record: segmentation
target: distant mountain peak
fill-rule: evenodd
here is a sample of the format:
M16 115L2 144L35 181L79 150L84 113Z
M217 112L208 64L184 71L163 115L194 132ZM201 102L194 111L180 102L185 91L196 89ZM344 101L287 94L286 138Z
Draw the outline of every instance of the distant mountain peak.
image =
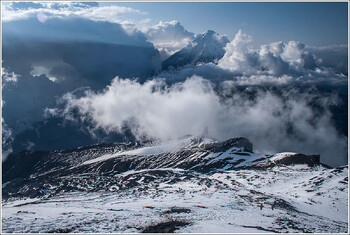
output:
M229 40L226 36L222 36L212 30L209 30L201 34L198 34L192 42L188 46L177 52L164 61L163 60L162 66L163 70L169 69L170 67L177 69L187 65L195 65L205 63L215 63L222 58L225 53L224 48L229 41Z

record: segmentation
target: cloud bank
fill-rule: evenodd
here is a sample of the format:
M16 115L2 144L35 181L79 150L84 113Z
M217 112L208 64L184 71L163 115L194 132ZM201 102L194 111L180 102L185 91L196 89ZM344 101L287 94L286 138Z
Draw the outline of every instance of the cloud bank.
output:
M116 6L102 6L101 8L97 2L12 2L8 5L2 5L2 20L5 22L24 20L38 16L38 20L43 23L47 20L40 21L39 16L49 19L56 18L68 18L66 17L74 18L78 17L95 21L102 21L121 24L126 29L133 31L138 23L142 22L142 20L138 21L130 20L136 16L145 16L147 13L128 7Z
M83 86L88 86L94 90L101 89L108 85L115 76L132 77L145 79L153 75L160 67L159 53L141 32L127 33L120 24L105 22L97 22L81 18L48 18L45 23L38 22L36 15L26 20L7 21L2 24L3 39L2 68L3 99L4 101L3 116L8 126L15 134L44 119L43 112L44 108L52 108L56 106L56 99L65 93Z
M260 85L289 84L335 86L347 86L347 45L336 45L325 47L311 47L295 41L283 42L276 42L256 48L251 45L252 37L244 33L240 30L231 42L227 43L224 49L224 56L217 59L217 64L212 63L198 64L192 64L188 62L192 52L181 54L178 52L168 59L174 59L171 63L175 68L177 61L180 68L175 70L163 71L156 76L166 79L169 83L179 81L183 81L195 74L215 82L229 80L235 81L237 85ZM175 60L174 55L178 55ZM179 52L186 51L184 49Z
M323 162L333 165L345 164L347 153L347 139L340 136L332 124L330 106L336 105L339 101L336 96L330 96L320 97L311 91L306 93L291 89L287 92L277 95L270 91L255 90L253 98L249 98L249 89L243 92L234 91L235 85L231 82L220 83L220 93L216 93L214 85L207 80L200 77L195 76L183 82L168 86L161 80L152 80L142 84L132 80L115 78L111 84L102 92L87 91L83 97L78 97L71 93L66 94L61 101L64 105L64 109L56 110L56 113L69 119L73 118L72 113L79 113L78 118L91 123L98 129L102 129L108 133L121 132L123 125L128 125L135 136L140 139L147 138L164 140L178 138L188 135L202 135L207 129L209 137L221 139L229 138L233 136L245 136L252 141L257 151L267 153L273 153L283 151L295 151L310 154L320 154ZM322 113L315 112L311 107L312 102L322 108ZM221 94L231 94L224 99Z
M232 41L226 45L225 50L226 52L223 58L218 62L218 66L224 69L247 76L263 74L264 75L280 76L285 75L296 77L315 75L322 77L322 73L327 73L328 78L331 72L335 76L340 76L346 74L347 68L345 68L347 61L345 54L347 55L347 46L342 45L323 48L310 48L299 42L294 41L290 41L286 43L282 42L275 42L268 45L262 45L258 50L251 47L252 37L239 30Z

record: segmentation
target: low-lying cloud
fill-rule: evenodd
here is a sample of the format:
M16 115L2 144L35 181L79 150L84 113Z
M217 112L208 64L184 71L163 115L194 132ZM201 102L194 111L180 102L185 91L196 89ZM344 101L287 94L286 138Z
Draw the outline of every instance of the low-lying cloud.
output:
M69 119L74 119L73 113L79 113L78 118L91 122L98 129L102 129L108 133L121 131L124 125L128 125L135 136L140 139L148 138L164 140L178 138L188 135L200 135L207 131L208 137L223 139L240 136L247 137L252 141L256 151L267 153L274 153L282 151L291 151L309 154L320 154L323 162L333 165L346 164L347 148L347 138L339 135L337 131L332 124L330 108L339 102L336 95L322 97L315 95L312 91L301 93L297 90L289 89L278 95L268 90L255 89L253 98L249 97L252 87L242 93L236 90L233 82L223 82L216 87L207 80L195 75L183 82L174 84L170 86L161 80L152 80L141 84L133 80L116 78L104 91L100 92L87 91L82 97L78 97L71 93L67 93L61 100L64 108L55 112ZM311 103L321 108L317 111L311 108ZM216 93L215 89L220 89L220 96Z

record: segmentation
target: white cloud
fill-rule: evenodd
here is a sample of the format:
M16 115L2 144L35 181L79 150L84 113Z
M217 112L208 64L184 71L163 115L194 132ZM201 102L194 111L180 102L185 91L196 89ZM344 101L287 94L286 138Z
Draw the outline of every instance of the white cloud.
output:
M225 48L226 53L217 65L211 64L196 66L189 66L175 73L165 72L159 75L172 82L182 82L169 86L161 80L151 80L143 84L127 79L123 80L117 78L102 92L89 91L82 98L68 92L63 98L65 105L63 110L52 108L58 90L58 84L51 81L69 81L65 78L89 79L93 82L101 82L104 87L117 72L125 71L123 77L134 76L125 74L135 73L135 77L141 77L137 72L153 75L153 67L150 62L155 54L153 49L142 54L136 47L134 51L118 54L110 49L101 51L96 47L89 46L83 50L86 56L82 57L69 50L69 56L65 56L65 64L57 57L62 50L56 48L45 51L42 41L38 47L31 48L38 57L29 58L31 54L23 52L21 48L14 51L12 65L23 65L35 79L18 79L20 75L2 69L4 84L15 83L18 87L15 93L4 88L5 94L14 105L14 111L6 110L9 117L6 121L14 126L18 126L18 120L27 120L31 122L42 120L43 107L51 107L44 112L47 117L61 115L71 119L73 110L78 110L81 118L92 122L96 128L101 128L108 132L120 132L125 124L131 126L133 133L139 138L145 137L164 139L178 138L188 134L200 136L207 127L211 137L224 139L239 136L248 137L260 152L296 151L307 153L321 153L323 160L332 164L345 163L345 157L347 144L345 138L339 136L333 126L327 102L334 101L334 97L322 96L322 107L326 110L322 116L318 117L306 102L314 96L310 94L290 91L280 97L268 92L259 91L253 101L239 93L230 93L230 89L236 85L277 84L287 84L295 82L347 82L347 76L339 74L347 64L342 60L335 63L327 59L333 48L309 48L298 42L277 42L255 49L250 46L251 37L239 31L235 37ZM43 24L37 23L40 27L49 25L47 21L54 17L80 17L95 21L106 21L122 24L124 28L134 30L138 24L127 19L128 14L144 14L134 9L116 6L102 7L85 7L69 4L56 5L49 3L43 8L26 7L22 9L7 7L2 12L4 22L32 17L42 14L49 18L41 17ZM143 31L154 45L167 54L175 52L188 44L193 38L193 34L189 32L178 22L162 22ZM118 40L139 45L147 45L143 33L125 36L123 30L109 34L100 32L91 34L91 29L96 29L97 22L90 26L84 34L109 42ZM231 80L223 83L230 98L223 100L214 90L214 85L198 76L186 79L196 74L217 82ZM78 71L70 72L74 68L80 68L81 76L76 76ZM52 54L53 66L45 56ZM347 55L343 48L336 47L342 55ZM105 59L101 61L95 52L99 52ZM114 72L106 77L99 76L101 74ZM331 162L332 155L341 156ZM62 33L56 30L55 40ZM145 19L140 23L145 24L149 23L149 19ZM47 99L38 100L37 94ZM74 87L67 82L68 90ZM334 71L334 64L340 69ZM78 30L82 24L76 24ZM78 31L73 27L72 32ZM30 66L25 65L30 61ZM152 67L152 72L147 72ZM80 86L84 83L76 83Z
M116 78L111 85L106 88L104 92L99 94L88 92L87 96L77 99L69 93L64 96L64 100L68 101L64 114L68 116L71 110L78 107L83 116L92 120L98 128L102 128L108 131L120 131L125 122L133 121L135 124L132 129L133 133L139 137L145 136L155 138L166 139L170 139L193 133L198 135L202 133L204 129L204 122L209 121L204 117L210 118L213 113L220 112L207 107L215 107L218 97L215 97L211 88L205 81L195 77L181 84L166 88L164 83L160 80L155 80L149 81L142 85L137 82L129 80L124 80ZM192 123L192 125L187 125L187 123Z
M240 76L236 78L236 83L240 85L252 85L267 84L274 85L278 84L280 85L284 84L288 84L294 81L293 77L292 77L288 75L277 76L267 75L253 75L249 76Z
M59 79L56 77L52 75L51 74L50 72L52 68L49 68L42 65L34 65L32 70L31 73L32 76L36 76L45 75L49 80L53 82L57 82Z
M5 22L19 20L23 20L28 19L32 17L37 17L40 22L45 23L47 19L53 18L80 17L95 21L105 21L113 23L118 23L125 27L128 31L134 30L136 26L136 22L132 20L132 15L146 15L147 13L128 7L124 7L115 5L98 7L100 6L92 6L85 4L81 3L65 2L44 2L40 3L37 3L35 7L28 6L19 8L18 6L14 7L13 3L9 5L2 5L2 20Z
M5 87L10 84L15 84L17 83L19 78L21 78L21 75L14 73L16 72L11 71L11 72L3 67L1 67L1 74L2 82L2 86Z
M224 56L219 60L218 65L219 66L225 69L245 73L252 73L252 70L256 70L259 64L258 55L249 45L252 40L252 38L248 35L239 30L232 41L226 44L225 50L226 52Z
M194 76L181 83L168 86L161 80L154 80L141 84L131 80L115 78L111 85L101 93L88 92L82 97L77 97L70 93L66 94L63 98L66 107L61 111L61 115L72 118L72 110L78 111L82 120L89 120L97 128L101 128L108 132L120 132L125 124L130 126L133 134L139 138L172 139L188 135L201 135L207 128L209 137L223 139L240 136L245 136L252 141L257 151L268 153L273 153L281 151L295 151L310 154L320 154L323 161L329 164L346 164L347 138L339 136L332 124L329 106L338 102L336 97L329 96L317 97L311 93L301 93L297 90L290 89L279 96L269 92L257 90L254 101L248 98L248 93L232 93L231 89L236 85L233 81L221 83L223 94L231 92L230 98L224 99L220 98L214 90L214 86L207 80ZM316 98L318 99L318 104L326 111L321 115L317 115L307 103Z
M252 40L250 36L239 30L234 39L226 45L226 52L223 58L218 62L218 66L235 73L239 73L252 80L250 76L258 76L263 75L279 77L291 76L296 80L305 79L309 81L322 74L321 79L325 78L327 73L329 79L337 78L344 79L344 75L339 73L347 74L346 70L347 54L343 47L337 46L338 52L331 52L333 47L328 48L307 47L302 43L294 41L290 41L286 43L282 42L275 42L268 45L263 45L257 49L252 48L250 44Z
M154 44L156 48L158 48L161 52L165 52L166 54L170 55L183 48L187 46L194 38L194 34L186 30L179 22L174 20L175 21L168 22L160 21L159 24L150 27L146 27L142 29L146 36L148 40Z
M7 83L16 83L21 76L22 75L16 74L12 71L13 72L10 72L6 69L2 67L1 70L1 74L2 78L3 86L6 86Z

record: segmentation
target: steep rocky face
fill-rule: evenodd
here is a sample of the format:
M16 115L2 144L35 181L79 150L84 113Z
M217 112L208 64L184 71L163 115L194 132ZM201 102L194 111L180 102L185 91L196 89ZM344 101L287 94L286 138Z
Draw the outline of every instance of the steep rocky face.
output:
M229 41L229 39L225 36L220 36L212 30L208 30L207 32L198 35L193 41L193 42L186 47L172 55L162 63L162 69L165 70L169 69L171 67L176 69L184 66L189 64L194 65L202 63L215 63L224 56L225 52L224 48Z

